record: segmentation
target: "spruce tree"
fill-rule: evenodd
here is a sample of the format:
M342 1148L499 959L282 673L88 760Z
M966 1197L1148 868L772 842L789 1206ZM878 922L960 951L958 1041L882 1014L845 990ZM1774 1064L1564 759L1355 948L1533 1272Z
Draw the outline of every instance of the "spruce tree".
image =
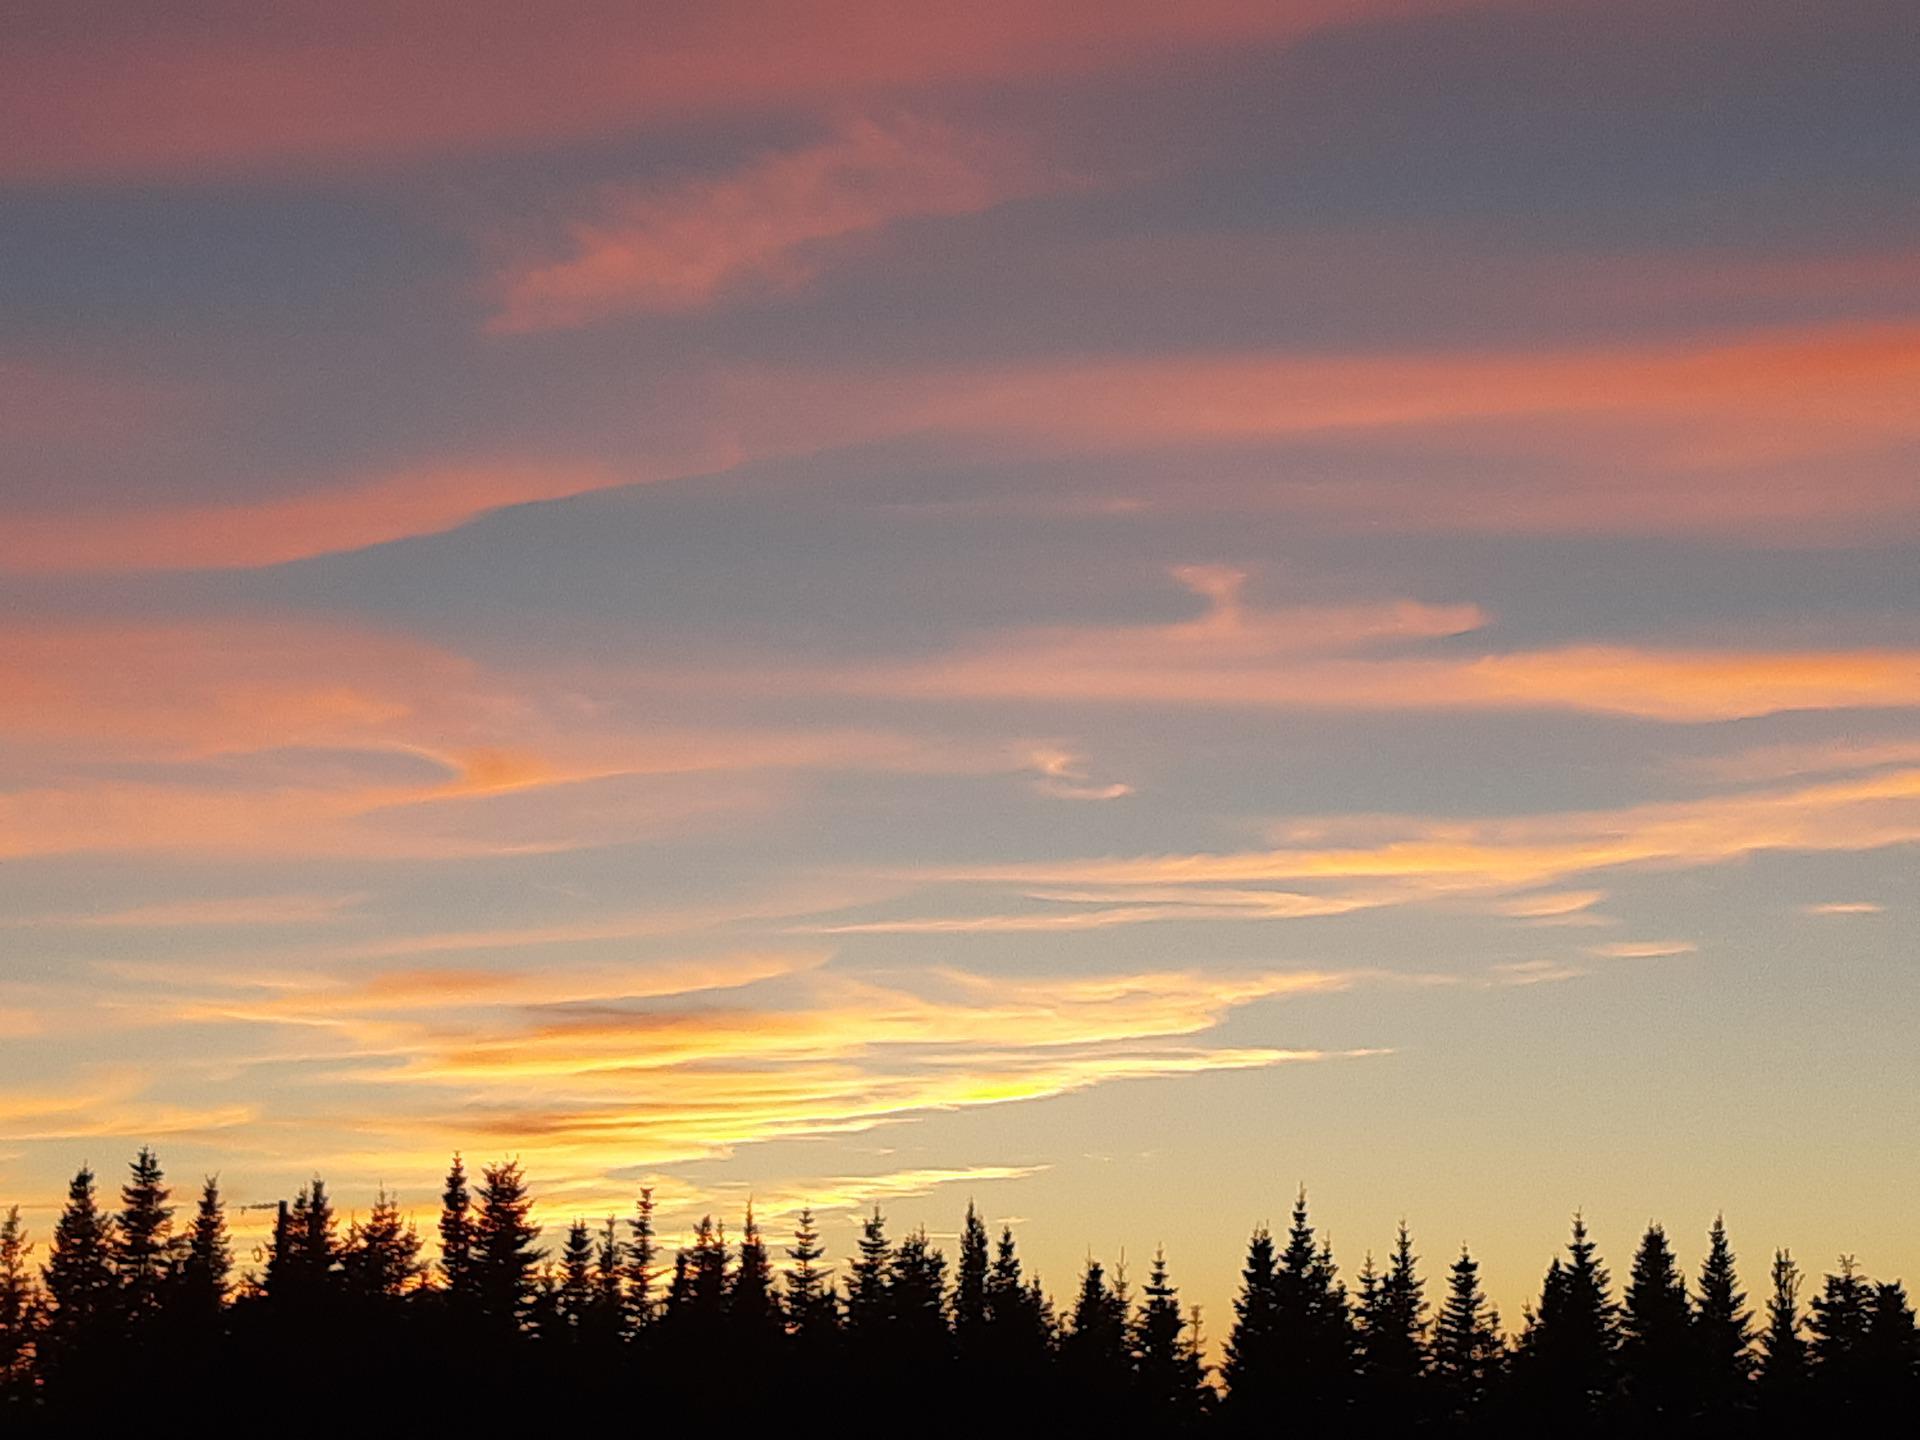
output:
M1641 1424L1663 1428L1694 1411L1697 1389L1697 1371L1692 1309L1679 1268L1662 1226L1650 1223L1635 1255L1621 1313L1620 1371L1625 1400Z
M1531 1313L1521 1347L1522 1376L1533 1424L1558 1426L1578 1434L1597 1430L1612 1396L1616 1373L1618 1322L1607 1270L1599 1262L1581 1215L1576 1214L1566 1262L1555 1259L1545 1278L1537 1310Z
M518 1161L509 1161L483 1168L478 1195L478 1212L472 1227L471 1263L474 1273L474 1294L480 1313L502 1333L518 1329L527 1318L534 1296L534 1283L542 1255L536 1244L540 1230L530 1220L532 1202Z
M562 1329L576 1333L584 1326L594 1292L594 1268L595 1249L593 1235L584 1219L577 1218L569 1225L560 1253L560 1270L555 1292L555 1315Z
M70 1183L67 1200L52 1233L43 1278L48 1308L47 1344L56 1351L73 1352L91 1340L110 1316L116 1295L112 1235L107 1219L98 1208L94 1173L84 1164Z
M1873 1286L1857 1268L1853 1255L1841 1255L1837 1272L1825 1275L1821 1291L1810 1302L1808 1324L1815 1385L1822 1402L1829 1411L1851 1409L1867 1384L1866 1341L1872 1308Z
M233 1261L230 1240L217 1176L206 1176L189 1233L181 1275L183 1293L190 1310L203 1317L217 1313L226 1301Z
M870 1341L878 1337L889 1318L888 1288L893 1248L886 1235L884 1218L877 1204L872 1214L863 1222L856 1255L848 1264L846 1282L846 1320L850 1334L862 1341Z
M623 1254L616 1216L608 1215L597 1235L595 1243L591 1298L588 1311L587 1330L596 1343L604 1345L617 1344L624 1336L627 1320L627 1299L624 1275Z
M1735 1262L1722 1217L1717 1216L1709 1232L1709 1247L1700 1272L1694 1330L1701 1414L1721 1425L1744 1411L1752 1372L1752 1316L1738 1282Z
M20 1219L19 1206L11 1206L0 1221L0 1405L4 1403L26 1383L33 1355L38 1316L38 1297L29 1265L30 1245Z
M655 1227L655 1201L652 1187L644 1187L636 1201L635 1214L627 1223L630 1233L625 1267L627 1303L630 1325L637 1331L644 1331L654 1317L655 1295L659 1250Z
M458 1304L465 1304L473 1300L473 1231L472 1198L462 1156L455 1151L443 1186L442 1205L438 1226L441 1253L439 1262L449 1296Z
M1117 1271L1111 1283L1101 1263L1089 1255L1084 1267L1076 1299L1060 1343L1060 1357L1073 1411L1089 1423L1107 1423L1124 1403L1132 1369L1131 1336L1129 1332L1130 1304L1123 1271Z
M1920 1397L1920 1331L1916 1330L1915 1314L1902 1284L1896 1281L1875 1285L1870 1301L1867 1325L1862 1347L1862 1372L1868 1392L1861 1397L1867 1414L1911 1414L1911 1407Z
M901 1240L891 1256L886 1292L892 1345L901 1362L910 1367L936 1367L950 1359L951 1338L946 1321L946 1261L943 1252L930 1244L925 1228L917 1228Z
M990 1266L988 1234L974 1203L970 1198L960 1235L952 1301L953 1328L956 1348L963 1357L972 1360L981 1355L987 1315L987 1288Z
M1179 1306L1177 1288L1172 1284L1163 1247L1157 1249L1130 1338L1134 1364L1134 1391L1140 1410L1138 1422L1146 1433L1183 1433L1192 1429L1201 1419L1207 1394L1205 1368L1187 1320Z
M728 1322L736 1345L750 1358L756 1354L763 1359L783 1330L784 1322L775 1290L769 1253L750 1203L746 1211L736 1266L727 1293Z
M402 1216L396 1199L381 1187L366 1222L353 1221L341 1259L344 1278L350 1291L363 1299L397 1299L406 1294L420 1276L423 1268L419 1259L421 1241L413 1224Z
M157 1314L171 1269L173 1210L167 1203L171 1195L154 1151L142 1146L130 1167L130 1177L121 1190L122 1208L114 1221L114 1261L120 1289L120 1302L128 1318L138 1324Z
M1405 1428L1418 1423L1424 1393L1426 1304L1408 1227L1403 1220L1398 1229L1391 1263L1385 1275L1375 1274L1370 1253L1362 1270L1356 1316L1365 1402L1377 1428Z
M1776 1424L1788 1424L1799 1417L1809 1376L1807 1351L1799 1303L1801 1274L1789 1251L1776 1250L1772 1264L1766 1326L1760 1337L1759 1394L1767 1414Z
M822 1342L837 1328L837 1306L835 1302L831 1272L820 1266L825 1251L810 1207L802 1207L796 1220L793 1242L785 1251L789 1262L783 1274L785 1310L793 1335L810 1347Z
M1432 1363L1442 1411L1455 1425L1470 1426L1488 1411L1505 1357L1498 1314L1481 1289L1477 1264L1464 1244L1458 1259L1450 1267L1447 1295L1434 1324Z
M1226 1409L1246 1430L1264 1430L1277 1420L1280 1407L1282 1356L1280 1285L1273 1236L1263 1224L1253 1231L1242 1271L1241 1286L1233 1302L1235 1321L1225 1346L1222 1376L1227 1388Z

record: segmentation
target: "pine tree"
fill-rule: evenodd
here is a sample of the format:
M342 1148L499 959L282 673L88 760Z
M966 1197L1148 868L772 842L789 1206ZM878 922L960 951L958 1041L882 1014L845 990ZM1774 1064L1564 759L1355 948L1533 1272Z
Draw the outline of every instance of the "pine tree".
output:
M960 1236L952 1302L953 1325L956 1348L963 1357L973 1360L981 1356L987 1317L987 1286L990 1267L988 1234L974 1203L969 1201Z
M1036 1276L1030 1283L1024 1280L1012 1227L1003 1225L986 1282L984 1299L987 1366L993 1373L1003 1376L1015 1394L1037 1387L1051 1360L1055 1326L1052 1314Z
M1612 1393L1616 1370L1618 1323L1607 1271L1598 1261L1582 1217L1576 1213L1566 1263L1555 1259L1544 1280L1538 1310L1532 1313L1521 1346L1522 1373L1535 1424L1552 1424L1583 1434L1596 1428Z
M1662 1226L1650 1222L1635 1256L1621 1314L1620 1368L1625 1399L1641 1423L1659 1427L1691 1414L1696 1403L1697 1371L1692 1309L1681 1274Z
M419 1259L421 1240L413 1224L402 1216L396 1199L383 1188L379 1190L367 1220L350 1224L348 1239L340 1260L349 1291L364 1299L396 1299L408 1293L424 1269Z
M20 1219L19 1207L15 1204L0 1221L0 1405L22 1385L28 1375L33 1356L38 1317L38 1297L29 1266L30 1245Z
M444 1184L438 1230L441 1251L440 1266L450 1296L459 1304L473 1300L473 1230L472 1199L461 1154L455 1151Z
M98 1208L94 1173L83 1165L70 1184L66 1203L52 1233L43 1279L49 1309L47 1342L54 1350L74 1351L91 1338L108 1317L116 1297L112 1237L108 1221Z
M204 1182L188 1238L181 1276L182 1287L188 1306L203 1318L218 1312L226 1301L233 1260L223 1203L216 1176L207 1176Z
M812 1346L823 1341L837 1328L838 1319L831 1274L819 1264L825 1253L811 1208L803 1206L796 1220L793 1243L785 1250L789 1263L784 1272L785 1311L794 1336Z
M1717 1216L1709 1232L1709 1248L1700 1273L1694 1331L1702 1413L1716 1422L1724 1424L1744 1409L1753 1368L1750 1350L1752 1339L1752 1316L1738 1283L1735 1262L1722 1217Z
M1143 1293L1143 1301L1133 1322L1131 1344L1134 1360L1134 1391L1141 1409L1141 1428L1151 1433L1183 1433L1199 1423L1207 1393L1205 1369L1185 1316L1180 1309L1176 1287L1171 1282L1163 1246L1157 1249Z
M540 1229L529 1220L532 1202L518 1161L509 1161L483 1168L478 1195L478 1213L472 1228L471 1264L474 1272L474 1293L481 1314L502 1331L517 1329L525 1322L533 1300L534 1282L542 1256L536 1244Z
M1457 1424L1469 1424L1485 1413L1493 1394L1505 1356L1498 1314L1485 1295L1478 1278L1478 1266L1464 1244L1459 1257L1450 1268L1447 1297L1435 1321L1431 1359L1443 1410Z
M159 1309L172 1258L171 1234L173 1210L167 1203L170 1193L153 1150L142 1146L130 1167L130 1178L121 1190L122 1208L115 1220L114 1260L120 1289L120 1302L130 1320L140 1323L152 1317Z
M889 1319L888 1287L893 1248L886 1235L884 1217L877 1205L871 1216L863 1222L856 1255L849 1264L846 1282L846 1319L850 1333L862 1339L876 1338Z

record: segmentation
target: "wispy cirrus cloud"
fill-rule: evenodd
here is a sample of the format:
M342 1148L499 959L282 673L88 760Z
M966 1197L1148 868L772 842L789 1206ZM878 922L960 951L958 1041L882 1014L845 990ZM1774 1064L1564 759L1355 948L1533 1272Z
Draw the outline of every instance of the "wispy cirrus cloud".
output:
M565 222L566 241L555 258L520 261L498 278L500 304L488 327L498 333L574 328L626 314L691 310L753 294L779 293L806 283L830 260L834 248L906 220L972 214L1020 196L1065 184L1018 143L962 133L944 125L910 118L884 123L863 120L812 146L764 154L725 176L686 181L666 188L620 187L601 193L583 216Z

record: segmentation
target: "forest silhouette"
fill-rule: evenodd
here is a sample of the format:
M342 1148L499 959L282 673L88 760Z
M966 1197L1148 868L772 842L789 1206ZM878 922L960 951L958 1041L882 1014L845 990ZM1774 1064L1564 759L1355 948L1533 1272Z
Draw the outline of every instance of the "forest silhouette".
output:
M1901 1283L1871 1283L1847 1256L1813 1288L1786 1251L1774 1252L1760 1300L1749 1302L1724 1225L1715 1219L1698 1276L1683 1276L1664 1228L1649 1225L1618 1291L1580 1216L1516 1327L1504 1328L1464 1247L1435 1278L1424 1274L1407 1226L1346 1280L1299 1194L1285 1232L1252 1231L1217 1367L1206 1363L1196 1315L1183 1308L1164 1252L1155 1254L1142 1284L1090 1257L1069 1299L1058 1305L1024 1269L1010 1227L992 1235L970 1203L951 1259L922 1230L893 1237L877 1207L862 1223L854 1255L830 1264L811 1211L801 1210L792 1237L770 1243L749 1208L735 1240L710 1216L670 1255L656 1232L653 1192L641 1189L630 1215L575 1221L543 1248L526 1175L510 1160L470 1174L457 1154L443 1183L435 1259L390 1194L345 1222L320 1178L280 1205L257 1265L237 1265L218 1179L207 1178L192 1205L177 1204L153 1151L141 1149L114 1201L82 1167L45 1241L26 1233L17 1206L0 1218L0 1434L91 1432L104 1425L240 1425L280 1433L396 1433L414 1426L604 1424L878 1434L1056 1433L1278 1435L1799 1434L1814 1426L1910 1419L1920 1394L1920 1331Z

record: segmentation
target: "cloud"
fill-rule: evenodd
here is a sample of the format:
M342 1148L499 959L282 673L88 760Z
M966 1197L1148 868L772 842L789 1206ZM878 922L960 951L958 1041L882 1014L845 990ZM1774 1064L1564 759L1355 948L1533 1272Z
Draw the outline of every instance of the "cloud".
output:
M1045 900L1054 887L1072 887L1066 898L1071 904L1096 899L1117 907L1149 911L1167 895L1191 890L1198 903L1186 914L1208 919L1209 894L1219 887L1312 886L1298 914L1335 913L1333 907L1359 908L1531 891L1613 869L1708 866L1771 851L1862 851L1920 842L1920 769L1909 768L1811 786L1765 789L1612 810L1481 819L1351 816L1292 821L1275 827L1279 836L1297 843L1259 851L1020 863L929 871L920 877L924 883L985 885ZM1368 837L1369 843L1337 844L1344 833ZM1522 918L1533 898L1518 900ZM1154 912L1134 918L1174 918Z
M1101 801L1123 798L1133 793L1133 787L1121 782L1097 783L1090 781L1085 758L1070 751L1054 746L1038 746L1027 757L1028 766L1039 774L1033 786L1041 794L1060 799Z
M1587 953L1602 958L1631 959L1663 958L1696 953L1699 946L1689 941L1665 940L1661 941L1642 941L1616 942L1589 947Z
M1685 723L1745 718L1788 710L1920 705L1920 653L1896 650L1801 651L1659 650L1619 644L1434 656L1405 652L1420 642L1458 637L1484 626L1488 617L1472 604L1434 605L1405 599L1342 607L1261 608L1242 601L1240 572L1187 567L1174 576L1209 601L1201 617L1168 625L1037 629L992 635L932 659L810 673L776 672L778 684L902 698L1329 710L1451 710L1574 709Z
M70 926L79 928L152 929L305 925L338 921L367 897L363 892L344 895L293 894L161 902L117 911L43 916L15 922L21 924Z
M1885 906L1874 902L1852 901L1848 902L1823 902L1801 906L1801 913L1815 917L1858 915L1884 913Z
M500 307L488 327L497 332L576 328L623 314L693 310L749 294L785 291L806 283L846 240L876 233L901 220L971 214L1063 182L1047 174L1024 150L925 121L901 120L886 124L863 120L807 148L767 153L728 175L685 182L669 188L621 187L602 194L588 215L566 223L567 242L560 258L522 261L499 278Z
M447 153L513 152L712 119L818 112L986 82L1026 80L1057 87L1084 75L1180 62L1193 51L1275 43L1372 16L1460 8L1456 0L1318 0L1280 5L1204 0L1176 7L1130 0L1102 4L1095 38L1082 8L987 0L948 12L868 0L724 0L688 7L555 0L535 14L506 0L473 0L451 22L444 6L398 10L377 0L293 0L225 25L136 5L139 45L124 43L134 17L87 26L49 24L16 36L0 56L0 129L23 138L0 158L0 172L13 179L146 178L199 181L215 176L391 166Z
M268 499L167 507L8 516L0 527L0 571L41 574L261 568L450 530L503 506L567 497L651 478L650 470L615 473L594 465L451 465L399 472ZM692 460L666 468L680 472Z

